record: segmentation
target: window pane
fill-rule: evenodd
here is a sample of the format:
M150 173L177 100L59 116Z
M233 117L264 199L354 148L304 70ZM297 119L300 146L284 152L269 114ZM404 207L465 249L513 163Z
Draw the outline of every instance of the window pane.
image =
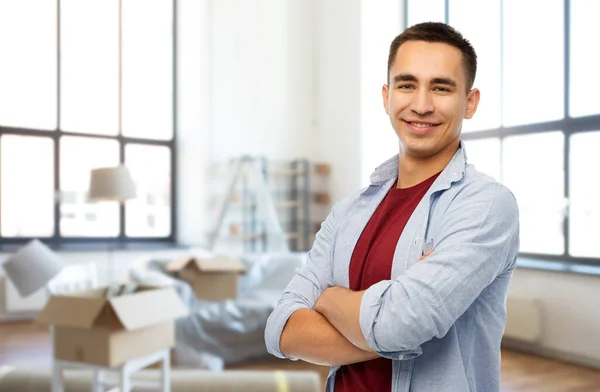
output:
M51 138L13 135L3 135L0 140L1 148L1 172L0 217L1 237L20 237L24 236L39 237L52 236L54 231L54 173L53 169L54 153L53 142Z
M570 17L570 78L569 111L571 116L575 117L596 114L600 114L600 104L595 94L600 88L600 81L596 75L600 65L600 56L597 49L592 49L595 45L595 38L600 36L600 26L597 20L600 13L600 2L596 0L571 0Z
M67 131L116 135L119 129L118 118L119 57L118 36L119 29L118 22L119 5L117 0L61 0L61 128Z
M170 165L171 155L169 147L128 144L125 151L126 164L129 168L136 183L137 198L126 202L126 235L138 237L165 237L171 234L171 194L170 190L171 182L171 174Z
M600 248L597 243L600 238L600 205L597 200L600 193L600 183L596 174L597 169L600 165L600 156L597 151L600 144L600 132L590 132L572 135L570 141L570 170L569 174L570 188L570 223L569 227L570 233L570 255L584 257L600 257Z
M565 210L564 187L564 169L563 165L564 149L564 137L562 132L550 132L546 133L508 137L504 140L503 151L503 174L504 182L514 194L518 203L520 214L520 234L521 240L520 251L527 253L552 254L564 254L564 248L563 223Z
M432 21L445 22L445 0L413 0L409 1L408 0L407 28L418 23Z
M493 177L498 181L501 181L501 144L500 139L496 138L491 139L471 140L463 141L466 147L468 162L474 165L477 170Z
M57 85L56 2L45 0L0 0L0 125L55 130L57 125Z
M172 105L173 101L172 70L173 55L172 50L172 19L173 15L172 0L123 0L123 134L127 136L171 140L173 133L173 120Z
M87 199L90 177L90 172L93 168L119 165L119 146L117 141L82 137L62 137L60 143L60 173L61 207L60 229L63 236L87 237L92 236L117 236L119 231L119 221L118 204L113 202L97 203L88 203Z
M544 0L543 5L537 0L504 0L504 18L503 22L504 36L503 47L504 55L503 64L504 68L503 83L503 125L509 126L562 119L564 114L564 17L563 0Z
M450 0L449 16L450 24L459 30L474 47L478 58L478 67L474 87L481 91L481 99L476 113L472 119L463 121L463 132L468 132L496 128L500 127L501 101L501 54L500 0L490 0L483 2L479 0ZM472 17L477 14L477 18Z

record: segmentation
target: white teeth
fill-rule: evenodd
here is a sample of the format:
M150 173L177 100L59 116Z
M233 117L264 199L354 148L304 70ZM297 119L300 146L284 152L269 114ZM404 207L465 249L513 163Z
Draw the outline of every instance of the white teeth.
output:
M434 126L434 124L424 123L422 123L410 122L410 124L416 127L423 128Z

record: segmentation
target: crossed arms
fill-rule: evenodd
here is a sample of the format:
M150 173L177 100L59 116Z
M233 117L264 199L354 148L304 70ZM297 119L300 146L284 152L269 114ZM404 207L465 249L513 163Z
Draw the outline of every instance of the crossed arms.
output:
M420 346L435 337L442 338L455 322L516 255L518 244L518 213L514 197L506 188L490 183L487 189L466 189L444 214L444 221L437 231L436 250L423 262L415 264L394 280L382 281L363 291L356 292L334 285L333 255L335 231L343 216L344 204L336 206L323 225L305 264L292 279L268 320L265 335L268 352L281 358L301 359L314 363L335 366L365 361L381 356L396 359L410 359L422 354Z
M379 356L374 352L362 350L353 344L319 312L312 309L299 309L291 315L283 331L280 344L281 350L287 357L301 359L308 362L331 366L343 365L370 360Z
M333 286L324 291L315 304L314 309L300 309L291 315L283 331L280 343L281 351L288 356L295 357L309 362L332 366L343 365L375 359L379 356L367 343L361 331L359 322L360 304L365 291L354 291L337 286ZM421 257L420 261L424 260L434 250L431 250Z

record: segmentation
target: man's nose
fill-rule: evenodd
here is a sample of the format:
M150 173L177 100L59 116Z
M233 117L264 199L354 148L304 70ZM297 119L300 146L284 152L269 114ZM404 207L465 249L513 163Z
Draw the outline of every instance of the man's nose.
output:
M428 91L421 89L417 93L413 95L413 99L411 103L411 110L419 115L424 115L430 113L434 111L434 107L433 102L431 95Z

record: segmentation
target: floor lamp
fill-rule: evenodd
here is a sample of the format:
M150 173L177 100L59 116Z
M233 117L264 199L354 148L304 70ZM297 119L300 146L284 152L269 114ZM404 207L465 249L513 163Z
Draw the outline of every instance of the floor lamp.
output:
M124 165L120 165L115 167L106 167L93 169L91 172L89 190L89 202L116 202L121 205L126 201L136 197L136 193L135 184L128 168ZM113 249L110 245L114 243L110 242L108 249L109 253L109 278L108 285L111 285L114 278L113 273Z

